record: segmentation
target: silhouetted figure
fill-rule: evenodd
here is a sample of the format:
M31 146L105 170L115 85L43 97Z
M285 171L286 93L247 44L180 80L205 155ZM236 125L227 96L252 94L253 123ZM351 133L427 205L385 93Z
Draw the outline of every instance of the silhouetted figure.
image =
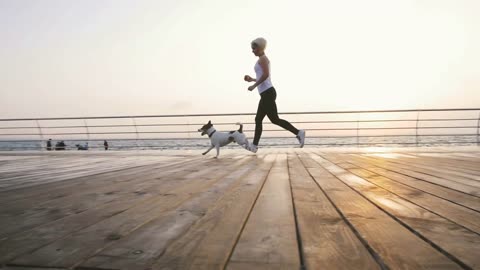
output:
M52 141L50 138L47 142L47 143L46 147L47 151L51 151L52 149Z
M63 142L65 141L60 141L58 142L57 142L55 146L55 150L65 150L66 146L67 145Z
M251 91L257 88L260 95L260 99L255 119L255 130L253 142L246 149L256 154L258 147L263 129L263 119L267 116L273 124L277 125L294 134L298 140L301 148L304 146L305 140L305 130L300 130L295 127L288 121L279 118L276 102L276 91L271 81L270 74L270 62L265 53L267 41L263 38L257 38L251 42L252 53L259 58L254 67L256 75L256 79L246 74L243 79L248 82L256 82L247 89Z
M88 150L88 142L84 145L76 144L77 150Z
M108 149L109 146L107 141L105 139L104 141L104 146L105 150L109 150Z

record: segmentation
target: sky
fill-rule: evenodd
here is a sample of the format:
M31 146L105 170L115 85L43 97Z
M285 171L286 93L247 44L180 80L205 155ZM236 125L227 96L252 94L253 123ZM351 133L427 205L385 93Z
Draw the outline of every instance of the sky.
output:
M480 108L480 0L316 0L312 1L256 0L231 1L223 0L81 0L0 0L0 118L182 114L213 113L255 113L259 98L257 90L247 91L249 84L241 80L245 74L254 75L253 67L257 59L251 52L250 41L257 37L265 37L268 42L266 53L270 60L272 81L277 91L277 104L280 112L398 109L460 108Z

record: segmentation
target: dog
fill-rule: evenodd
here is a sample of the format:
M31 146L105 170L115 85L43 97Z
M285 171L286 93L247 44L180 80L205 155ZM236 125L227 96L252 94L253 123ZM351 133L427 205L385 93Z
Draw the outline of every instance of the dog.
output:
M209 122L201 127L198 131L203 137L206 133L208 135L211 141L211 147L201 155L205 155L214 148L216 148L217 154L214 158L218 158L220 150L220 147L224 146L233 142L237 143L241 146L246 149L248 148L249 144L248 140L243 132L243 125L240 123L236 123L241 127L235 131L231 131L227 133L225 132L217 132L210 120Z

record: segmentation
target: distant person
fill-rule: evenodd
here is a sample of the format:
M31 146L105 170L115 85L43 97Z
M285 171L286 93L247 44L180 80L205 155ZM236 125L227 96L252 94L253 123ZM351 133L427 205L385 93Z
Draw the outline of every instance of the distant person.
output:
M107 141L105 139L104 141L104 145L105 151L109 149L108 148L109 146Z
M46 149L47 151L51 151L52 149L52 139L49 139L46 144Z
M77 147L77 150L88 150L88 141L85 145L78 144L74 145Z
M275 100L277 95L275 89L272 84L270 74L270 63L265 53L267 42L264 38L257 38L251 42L252 53L259 58L254 67L256 78L252 78L251 76L247 75L244 76L244 80L248 82L256 82L247 89L251 91L257 88L261 98L259 102L255 120L255 131L253 143L248 146L247 150L256 153L257 151L263 128L262 123L265 116L268 116L271 122L287 130L296 135L301 147L303 147L305 142L305 130L299 130L287 121L279 118Z
M65 150L66 146L67 145L63 142L65 141L60 141L58 142L57 142L55 146L55 150Z

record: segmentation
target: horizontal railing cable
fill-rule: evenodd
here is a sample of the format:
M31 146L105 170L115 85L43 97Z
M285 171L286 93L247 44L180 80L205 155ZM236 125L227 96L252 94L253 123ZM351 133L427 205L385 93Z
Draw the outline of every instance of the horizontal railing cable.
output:
M318 146L329 145L387 145L436 144L475 143L479 144L480 136L480 108L448 108L446 109L424 109L341 111L295 112L284 112L279 115L293 115L288 118L295 126L304 128L308 133L308 138L312 143L307 141L306 145ZM0 143L6 144L16 142L23 143L44 141L51 136L54 140L102 142L105 138L111 141L139 141L183 141L203 140L205 137L191 135L198 133L197 129L212 117L223 117L212 121L218 130L235 130L239 127L232 127L239 121L231 121L223 118L253 117L255 113L226 113L224 114L181 114L159 115L111 116L77 117L57 117L0 119ZM265 121L266 129L262 130L266 133L262 139L272 138L279 139L293 139L282 135L285 130L278 128L267 128L273 125L270 121ZM253 136L255 122L251 121L245 121L243 131ZM321 142L322 139L342 140L357 139L353 142L331 141L325 143ZM386 140L390 138L394 141L375 141L365 142L369 138L382 138ZM206 121L187 119L183 122L180 118L202 118ZM274 146L291 145L290 143L277 142ZM141 145L137 147L160 147L155 145ZM467 140L469 136L476 137L475 141ZM327 116L336 119L318 119ZM396 137L406 139L400 142ZM24 122L35 121L31 125ZM118 123L118 121L128 121L128 123ZM416 141L412 142L407 140L412 138ZM384 114L375 116L370 114Z

